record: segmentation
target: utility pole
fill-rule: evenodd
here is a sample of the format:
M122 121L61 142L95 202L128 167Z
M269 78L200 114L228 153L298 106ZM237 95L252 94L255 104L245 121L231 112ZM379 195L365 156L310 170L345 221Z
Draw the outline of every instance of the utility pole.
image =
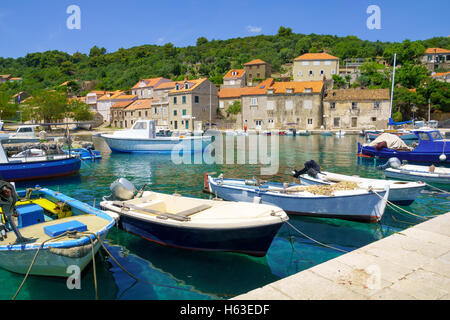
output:
M392 117L393 100L394 88L395 83L396 59L397 54L395 52L394 57L393 73L392 82L391 92L390 103L389 120L389 122ZM389 130L391 126L389 124Z
M429 97L428 102L428 123L429 123L431 119L430 120L431 110L431 100Z
M209 125L209 129L211 129L212 121L211 117L212 119L212 94L211 81L210 83L210 110Z

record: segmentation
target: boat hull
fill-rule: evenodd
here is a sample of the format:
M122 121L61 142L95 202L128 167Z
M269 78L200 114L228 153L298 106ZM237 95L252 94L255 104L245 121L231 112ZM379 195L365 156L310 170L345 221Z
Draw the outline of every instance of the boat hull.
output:
M335 218L365 222L378 222L384 213L386 202L377 195L372 192L358 195L325 197L299 197L294 195L282 194L276 194L268 192L218 184L209 179L209 184L212 193L225 200L230 201L239 201L248 202L261 201L258 203L274 205L279 207L289 214L296 215L330 218ZM377 193L384 198L386 192L387 191Z
M387 159L395 157L402 161L406 160L410 162L427 163L450 163L450 152L446 151L444 153L440 152L430 152L408 151L398 151L393 149L385 148L377 151L374 147L368 146L361 146L358 142L358 153L365 156L382 158L383 159ZM445 161L440 161L440 156L445 153L446 159Z
M68 271L68 266L78 266L81 272L92 261L92 254L90 245L88 243L89 249L82 250L83 254L78 257L70 257L57 252L55 249L47 248L41 249L30 272L31 275L47 276L64 277L69 277L74 271ZM0 267L12 272L22 274L26 274L35 255L38 249L32 249L30 250L18 250L0 251ZM94 253L96 254L100 247L100 243L95 240L94 249ZM105 233L100 237L103 241L107 233ZM73 251L75 247L69 248Z
M416 181L420 181L432 183L446 184L450 184L450 176L440 176L436 174L426 174L426 175L405 170L390 168L385 170L386 176L392 178L403 180Z
M101 137L103 138L113 152L130 153L170 153L174 151L177 152L179 151L192 153L193 152L202 152L209 143L209 139L200 138L196 139L170 139L172 138L164 139L133 139L115 138L102 135Z
M395 184L390 186L390 188L388 200L398 205L408 205L412 204L420 193L426 186L421 186L404 188L398 187ZM310 178L306 176L299 176L302 185L325 185L330 184L316 179Z
M121 215L119 222L119 226L126 231L150 241L169 246L185 249L204 251L217 251L241 253L258 257L265 256L274 238L284 221L277 223L265 225L241 227L237 228L204 228L168 225L162 223L152 222L126 215Z
M20 181L41 179L64 176L75 174L80 170L81 162L80 158L69 158L69 159L28 162L24 162L0 164L0 174L3 180L10 181Z

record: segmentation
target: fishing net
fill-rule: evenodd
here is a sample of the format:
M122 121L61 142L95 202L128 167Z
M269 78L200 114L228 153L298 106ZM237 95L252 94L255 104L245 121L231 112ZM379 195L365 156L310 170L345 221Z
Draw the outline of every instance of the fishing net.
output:
M360 188L358 184L354 182L346 181L342 181L344 182L339 182L334 184L326 185L319 185L301 186L297 186L286 189L286 192L290 193L307 192L317 195L333 196L335 191L354 190Z

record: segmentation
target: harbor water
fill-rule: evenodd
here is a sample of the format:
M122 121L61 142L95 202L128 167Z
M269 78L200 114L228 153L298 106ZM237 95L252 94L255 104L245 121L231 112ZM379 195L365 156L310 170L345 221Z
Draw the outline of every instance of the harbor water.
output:
M336 257L343 253L310 240L285 224L277 234L266 256L257 258L235 253L215 253L184 250L156 244L116 228L111 229L105 244L121 265L135 276L146 281L138 283L125 272L101 249L95 258L99 299L148 299L152 300L187 299L227 299L247 292ZM214 197L202 192L204 172L223 173L225 177L244 178L260 177L261 164L174 164L170 155L112 153L100 137L80 136L76 139L92 140L104 158L100 161L83 163L79 174L72 177L22 183L15 185L19 189L38 185L61 191L69 196L98 207L103 196L110 194L109 186L117 178L124 177L133 182L138 189L147 183L147 189L164 193L203 198ZM301 137L279 136L279 169L276 175L263 178L281 182L292 182L291 171L302 169L305 161L314 160L326 171L372 178L384 178L383 171L377 170L375 160L356 157L357 142L363 140L358 135L351 135L342 137L314 135ZM333 219L290 216L290 223L303 233L320 242L347 251L351 251L424 221L420 218L387 208L380 223L370 224ZM68 290L66 278L30 276L25 283L17 299L95 299L93 266L91 262L81 274L81 289ZM402 208L419 215L436 215L450 211L450 197L430 189L422 193L412 205ZM10 299L20 285L24 276L0 269L0 299Z

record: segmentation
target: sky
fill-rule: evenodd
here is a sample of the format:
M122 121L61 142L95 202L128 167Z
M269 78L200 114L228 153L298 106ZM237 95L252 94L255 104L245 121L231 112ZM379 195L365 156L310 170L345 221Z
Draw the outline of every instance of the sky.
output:
M87 53L95 45L106 48L109 53L119 49L149 44L161 45L170 42L179 47L195 45L197 38L202 37L219 40L257 35L275 35L280 26L290 27L294 33L311 34L327 34L341 36L354 35L364 40L398 42L408 39L413 40L422 40L437 36L450 36L450 1L398 0L260 0L127 0L0 0L0 57L22 57L29 53L51 50L59 50L72 54L76 52ZM80 29L68 29L66 20L70 20L74 11L67 12L67 8L73 4L80 8ZM380 29L369 29L366 22L373 15L373 11L367 12L368 6L377 5L380 10Z

